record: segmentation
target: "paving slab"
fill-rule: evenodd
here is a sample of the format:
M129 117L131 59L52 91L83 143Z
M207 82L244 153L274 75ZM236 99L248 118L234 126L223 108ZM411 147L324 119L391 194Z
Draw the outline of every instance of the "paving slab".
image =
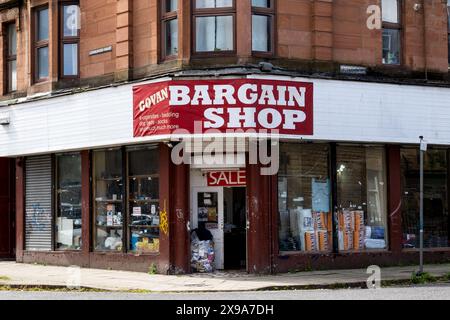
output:
M129 291L138 290L156 292L193 292L250 291L281 288L297 288L343 286L350 286L366 282L369 275L366 269L321 271L305 272L263 276L251 275L241 272L217 272L213 274L198 274L177 276L157 275L150 275L145 273L92 269L81 269L75 274L71 268L56 266L48 266L28 264L20 264L13 262L0 262L0 285L15 286L64 287L68 285L73 285L73 281L79 279L80 287L112 291ZM414 266L405 267L390 267L381 269L381 278L385 281L398 281L411 279L411 275L419 268ZM450 273L450 264L442 264L440 265L426 265L425 271L436 277L441 277Z

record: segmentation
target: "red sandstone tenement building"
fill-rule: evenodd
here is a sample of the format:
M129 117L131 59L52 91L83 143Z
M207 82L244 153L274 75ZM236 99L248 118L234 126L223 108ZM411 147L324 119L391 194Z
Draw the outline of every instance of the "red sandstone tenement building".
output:
M243 269L251 273L273 273L297 270L344 268L405 264L418 262L419 228L419 136L424 136L429 145L425 163L425 262L441 262L450 260L449 219L450 193L450 80L449 76L450 0L0 0L0 257L21 262L145 271L156 268L159 273L192 273L191 259L198 260L201 252L191 250L191 231L204 224L215 237L215 268L227 270ZM179 144L172 138L181 131L183 138L209 136L208 129L214 129L216 136L246 138L235 142L234 161L218 164L198 161L205 149L195 147L183 153L192 163L175 163L172 157ZM273 175L262 174L267 165L252 161L252 134L264 130L278 130L279 144L273 135L268 144L280 148L272 154L280 168Z

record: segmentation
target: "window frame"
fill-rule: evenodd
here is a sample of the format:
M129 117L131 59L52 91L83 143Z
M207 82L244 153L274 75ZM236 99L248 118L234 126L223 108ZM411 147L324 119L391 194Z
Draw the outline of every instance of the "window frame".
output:
M216 8L196 8L196 0L191 1L192 21L191 25L192 31L192 52L193 56L198 57L207 57L228 56L232 56L236 55L237 51L237 29L236 31L237 23L236 4L236 0L232 0L232 7ZM197 24L196 23L198 17L218 17L221 16L231 16L233 20L233 50L229 50L216 52L212 51L197 51L196 44L197 37L196 28Z
M161 62L177 59L179 55L179 49L177 54L173 55L167 55L166 48L166 35L167 37L166 28L166 23L167 23L173 20L177 20L178 26L178 37L180 36L179 29L180 31L179 20L179 0L178 2L177 11L166 12L166 0L160 0L159 3L160 7L158 11L159 13L160 30L161 30L160 34L161 38L159 42L161 50L160 51L160 60Z
M51 20L50 12L50 8L48 4L39 6L33 7L33 12L32 17L33 21L32 24L34 27L32 32L33 46L32 70L33 78L33 82L36 84L45 82L50 79L50 55L48 60L49 70L47 77L39 78L39 56L38 51L43 48L47 47L50 54L50 33L47 40L38 40L39 26L39 12L44 10L48 10L49 16L47 23L50 30L50 18Z
M90 170L91 184L91 188L90 192L92 201L91 216L90 220L91 226L91 237L90 242L93 253L97 254L120 255L159 256L161 253L161 246L158 252L149 252L139 253L130 249L131 244L132 226L130 223L131 219L130 198L129 192L130 188L129 183L130 174L129 153L133 151L141 150L154 149L160 150L160 146L157 144L146 144L134 146L129 145L113 148L104 148L92 150L90 158L91 166ZM122 206L122 225L120 230L122 231L122 247L120 251L96 249L97 245L97 212L98 206L96 203L96 169L95 152L107 152L110 151L114 151L120 153L121 157L121 179L123 184L121 190L123 199L119 200ZM158 163L158 174L160 177L161 163ZM159 229L160 233L159 239L161 245L162 234L161 229ZM161 182L157 185L161 193ZM161 199L158 204L158 208L161 204ZM132 147L136 150L131 150ZM158 179L161 181L159 176Z
M69 152L67 153L57 153L52 156L52 174L53 196L52 203L53 207L52 218L52 232L53 252L66 253L78 253L83 251L83 245L81 244L79 249L59 249L57 239L58 233L56 229L58 216L60 213L60 198L58 194L59 184L60 184L58 172L59 172L59 165L58 158L68 156L78 156L80 159L80 181L82 182L82 157L81 152ZM81 229L81 235L80 240L82 244L83 238L83 224L86 223L83 219L82 203L80 208L81 212L81 220L82 224ZM82 195L83 187L81 183L80 188L81 196L81 203L83 200Z
M403 50L404 46L403 39L403 1L399 0L395 0L397 3L397 11L398 23L385 22L383 19L383 9L381 6L381 11L382 33L382 38L383 36L383 31L386 30L397 30L399 33L399 61L397 64L393 64L383 63L383 61L382 60L382 65L388 67L397 67L402 65L403 63ZM382 39L382 52L383 50L383 37ZM383 51L382 54L383 56Z
M259 7L255 7L252 5L251 11L252 25L251 30L252 28L252 40L251 38L252 55L262 57L271 57L275 55L275 48L276 40L275 42L276 32L276 0L270 0L270 8ZM253 15L264 16L269 17L270 29L270 51L261 51L253 50Z
M18 91L17 85L18 85L16 78L16 90L10 90L11 84L9 78L10 72L9 63L16 60L16 75L17 73L17 49L18 45L17 40L18 40L17 33L17 24L16 20L12 20L3 24L4 46L4 54L3 52L4 64L3 62L5 72L4 73L4 92L7 94L12 94ZM13 25L16 29L16 52L13 56L9 54L10 43L9 34L9 27Z
M449 48L448 53L448 59L449 71L450 69L450 0L448 0L447 3L447 35L448 35L447 39L448 43L447 47Z
M64 12L63 8L66 6L76 5L80 9L80 3L76 0L72 0L68 1L60 1L58 7L58 29L59 37L58 41L59 47L59 54L58 58L59 74L60 79L80 79L80 29L77 30L77 36L64 36ZM77 75L64 75L64 44L77 44Z

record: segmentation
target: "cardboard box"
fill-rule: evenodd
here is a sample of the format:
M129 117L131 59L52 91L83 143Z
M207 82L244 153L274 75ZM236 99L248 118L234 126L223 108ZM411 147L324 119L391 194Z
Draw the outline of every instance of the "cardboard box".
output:
M330 244L328 231L324 230L320 230L322 231L317 231L318 246L318 250L322 252L326 252L330 251Z
M323 212L314 212L313 215L314 224L315 230L327 230L328 224L328 214Z
M317 239L316 232L312 231L309 231L305 232L305 251L308 252L317 251L318 249L318 243Z
M353 211L352 214L353 214L354 224L354 228L355 232L359 232L364 231L365 227L365 215L364 211Z
M354 247L353 245L354 250L364 250L365 248L365 231L355 231L353 237L355 238L353 239Z
M353 250L354 244L354 236L353 231L349 232L350 231L345 232L343 231L339 231L339 250L344 251L348 251Z

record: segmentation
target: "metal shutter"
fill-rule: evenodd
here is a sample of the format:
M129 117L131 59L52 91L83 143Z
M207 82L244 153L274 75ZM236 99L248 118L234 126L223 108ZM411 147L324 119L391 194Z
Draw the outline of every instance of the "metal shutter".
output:
M30 157L26 159L25 168L25 198L26 214L25 237L25 246L26 250L35 251L48 251L52 250L52 161L51 156L41 156L37 157Z

